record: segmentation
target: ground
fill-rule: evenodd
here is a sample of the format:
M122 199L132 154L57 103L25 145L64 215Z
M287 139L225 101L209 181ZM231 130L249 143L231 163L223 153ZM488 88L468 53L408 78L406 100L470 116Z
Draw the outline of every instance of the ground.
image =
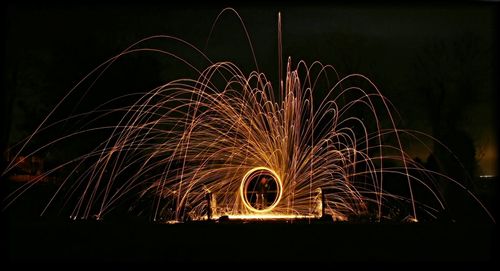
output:
M263 223L212 223L156 224L133 221L129 223L116 223L101 221L61 221L55 222L42 219L31 223L9 223L7 242L1 242L8 247L5 256L14 263L53 262L57 263L72 262L137 263L150 263L180 261L214 261L218 262L251 261L296 261L319 262L370 261L384 262L429 261L472 261L484 264L493 261L496 236L495 227L490 224L437 224L347 224L301 221L294 223L277 222Z

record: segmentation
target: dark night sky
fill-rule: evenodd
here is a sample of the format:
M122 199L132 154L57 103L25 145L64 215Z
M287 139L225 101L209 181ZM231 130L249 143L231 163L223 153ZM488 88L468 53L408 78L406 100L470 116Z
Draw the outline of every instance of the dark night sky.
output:
M457 126L473 139L480 162L481 174L496 174L497 150L494 117L496 105L494 73L498 48L495 21L497 14L494 6L485 3L453 6L399 5L296 5L285 8L279 5L235 6L245 23L252 40L260 70L268 74L270 79L277 78L277 12L282 11L284 57L291 56L295 64L300 58L310 63L315 60L336 66L343 76L355 71L369 76L396 106L402 115L404 127L431 133L431 119L421 89L431 84L433 75L448 86L463 79L471 86L464 92L455 92L453 86L446 90L444 106L459 108L459 112L448 115L444 119L456 118ZM167 34L179 37L203 49L211 26L223 6L193 8L185 6L151 5L53 5L9 5L6 10L5 47L6 51L5 80L7 101L12 105L10 131L7 141L13 143L27 135L55 103L80 79L93 68L141 38L156 34ZM160 83L183 75L174 63L161 57L148 55L134 57L108 80L122 80L116 87L86 101L100 103L127 92L148 90ZM232 60L247 73L254 69L251 53L240 25L232 14L227 13L221 18L209 43L207 54L215 60ZM130 73L135 75L133 84L120 77L120 72L127 77ZM183 48L172 47L186 56L190 53ZM417 65L419 56L424 58L425 68ZM424 159L427 154L417 150L410 150Z

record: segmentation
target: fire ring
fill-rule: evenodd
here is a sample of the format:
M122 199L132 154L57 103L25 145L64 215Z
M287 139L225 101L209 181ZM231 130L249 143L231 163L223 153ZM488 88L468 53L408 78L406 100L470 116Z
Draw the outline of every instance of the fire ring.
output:
M245 206L250 211L258 213L265 213L274 209L281 199L282 195L282 183L280 178L276 172L266 167L256 167L246 173L242 180L240 188L240 195Z

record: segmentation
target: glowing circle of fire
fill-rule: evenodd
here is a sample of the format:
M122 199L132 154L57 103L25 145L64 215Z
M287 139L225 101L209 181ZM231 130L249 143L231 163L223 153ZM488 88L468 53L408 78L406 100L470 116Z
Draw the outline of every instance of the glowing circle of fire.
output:
M246 208L253 212L260 213L266 213L272 211L282 198L282 181L276 172L266 167L257 167L247 172L242 180L240 188L240 196ZM268 205L269 195L272 199L272 202Z

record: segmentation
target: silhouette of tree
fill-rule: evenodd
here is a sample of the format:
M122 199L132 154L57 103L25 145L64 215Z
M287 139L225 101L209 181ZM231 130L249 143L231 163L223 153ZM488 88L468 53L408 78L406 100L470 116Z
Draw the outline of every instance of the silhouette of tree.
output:
M447 147L435 142L433 148L432 160L427 162L463 185L469 190L474 191L474 185L472 181L478 171L478 164L474 142L467 130L466 123L466 112L480 100L479 96L488 86L488 71L484 69L489 69L489 49L477 35L467 33L450 41L435 41L428 44L418 53L415 68L417 80L414 85L423 98L428 119L431 126L432 135ZM464 191L446 180L439 184L450 206L458 213L463 214L467 208L464 204Z
M416 70L416 75L418 79L415 84L425 101L426 109L431 126L433 136L451 148L462 162L470 175L474 176L476 168L474 157L464 157L476 154L469 148L474 148L474 143L464 128L465 111L478 101L478 92L485 88L488 74L484 69L489 68L488 63L489 49L481 42L480 38L472 34L465 34L450 42L436 41L429 44L421 50L417 57ZM442 160L443 153L447 152L435 143L433 150L438 160Z

